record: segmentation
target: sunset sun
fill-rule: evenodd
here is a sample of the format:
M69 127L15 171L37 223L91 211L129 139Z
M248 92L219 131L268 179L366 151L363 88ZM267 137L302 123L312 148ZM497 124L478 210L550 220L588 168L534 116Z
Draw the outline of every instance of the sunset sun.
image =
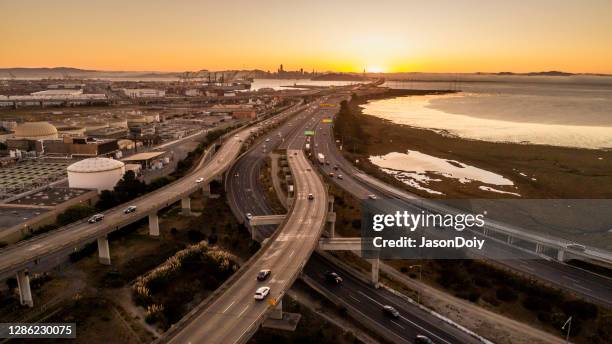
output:
M382 67L378 66L371 66L373 67L368 67L366 68L366 72L371 73L384 73L385 71L386 70Z

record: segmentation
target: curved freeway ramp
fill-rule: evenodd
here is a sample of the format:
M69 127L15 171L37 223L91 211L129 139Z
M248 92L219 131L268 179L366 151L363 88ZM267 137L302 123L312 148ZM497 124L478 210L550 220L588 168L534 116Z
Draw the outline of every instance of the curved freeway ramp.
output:
M202 188L228 168L240 153L243 143L251 134L251 128L247 128L226 139L212 159L187 176L173 183L133 200L128 204L137 206L137 211L129 214L124 214L123 209L128 205L122 205L104 212L105 219L92 225L84 219L55 231L50 232L0 250L0 279L23 269L36 270L39 264L49 263L59 254L74 250L87 242L91 242L140 219L146 217L171 204L177 202ZM195 183L198 178L205 179L200 183Z
M189 315L172 330L160 341L170 343L244 343L252 336L266 318L266 314L274 308L271 300L280 300L296 279L316 247L325 224L327 209L327 197L326 190L321 180L301 150L288 150L289 164L295 178L296 196L288 217L273 237L263 246L256 259L235 273L240 274L227 289L206 307ZM254 301L254 292L260 286L269 286L272 290L265 301ZM260 269L272 269L271 276L264 282L258 282L255 277ZM308 193L314 194L314 199L308 200Z

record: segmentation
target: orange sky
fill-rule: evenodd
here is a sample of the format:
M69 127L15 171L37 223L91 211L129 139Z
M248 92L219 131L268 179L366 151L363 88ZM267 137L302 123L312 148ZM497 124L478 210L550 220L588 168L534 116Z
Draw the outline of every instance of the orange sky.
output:
M286 1L275 0L223 1L135 1L0 0L0 31L3 42L0 46L0 67L40 67L66 66L89 69L178 71L206 69L253 69L275 70L281 62L288 69L359 71L365 68L371 71L475 72L560 70L574 72L612 73L612 0L540 0L520 1L445 0L423 1L399 0L359 1L332 0Z

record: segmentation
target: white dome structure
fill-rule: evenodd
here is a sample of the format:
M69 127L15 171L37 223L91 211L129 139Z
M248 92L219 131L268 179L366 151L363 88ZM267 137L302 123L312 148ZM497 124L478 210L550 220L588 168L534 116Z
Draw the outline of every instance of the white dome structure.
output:
M15 129L15 137L21 139L39 140L54 139L58 139L58 132L55 126L47 122L26 122L18 125Z
M103 190L112 190L117 183L123 176L125 172L125 164L120 161L107 158L88 158L74 163L67 167L69 187L74 188L95 189L99 192Z

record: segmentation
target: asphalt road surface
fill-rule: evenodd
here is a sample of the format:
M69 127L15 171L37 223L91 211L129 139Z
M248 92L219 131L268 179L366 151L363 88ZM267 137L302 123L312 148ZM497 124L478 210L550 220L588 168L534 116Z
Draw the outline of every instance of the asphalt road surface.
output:
M331 284L321 283L321 288L326 288L373 322L383 328L387 328L397 342L412 342L416 334L423 334L433 339L436 343L445 343L474 342L474 338L446 324L442 324L439 319L421 310L405 300L394 295L382 289L377 289L352 276L341 268L324 259L315 252L309 261L304 271L311 279L322 282L325 271L334 271L340 274L345 281L341 287ZM258 178L246 177L268 156L260 149L262 144L266 142L269 149L273 149L278 145L300 149L305 143L304 131L316 128L324 118L328 118L332 110L325 108L319 108L318 103L277 130L283 133L284 140L277 140L278 135L273 132L262 138L259 145L252 151L253 155L247 154L240 158L232 168L233 174L238 173L240 181L228 184L228 198L233 200L235 207L242 209L242 213L250 212L254 215L270 215L272 211L267 202ZM391 319L383 314L381 304L391 304L401 312L403 318L397 319ZM248 190L248 196L244 194L244 190ZM271 141L264 141L267 137Z
M254 333L267 312L273 307L268 301L272 299L280 300L303 268L317 244L325 223L327 208L327 200L325 188L316 171L311 168L309 162L301 151L289 150L289 164L295 178L296 192L293 209L290 215L269 246L263 245L260 257L244 271L240 271L241 275L219 298L188 321L185 326L174 332L168 343L234 343L244 341ZM254 299L255 290L263 285L272 288L266 300L258 301ZM256 281L256 274L262 269L272 269L271 276L264 282ZM307 199L310 193L314 194L314 199Z
M499 263L509 267L516 271L532 276L540 280L545 281L582 296L586 299L612 309L612 280L608 278L553 260L547 260L533 254L533 259L521 259L497 261ZM321 123L317 126L314 138L313 154L322 153L330 164L324 166L317 164L319 169L325 174L327 179L332 181L358 199L366 199L370 195L375 195L379 198L396 198L376 185L366 183L362 179L354 178L356 174L363 172L354 167L352 163L346 160L336 145L333 134L332 124ZM508 253L504 256L510 256L514 252L516 256L525 256L525 252L511 246L488 239L485 248L489 250L504 251ZM329 172L334 172L335 177L329 178ZM410 208L414 206L406 202L406 207ZM417 198L416 195L404 201ZM342 179L338 179L338 174L342 174ZM486 252L480 258L487 256ZM337 171L333 168L338 165ZM334 100L340 102L340 98ZM411 195L404 191L404 194Z
M348 272L317 254L313 254L305 269L305 274L315 281L319 288L323 288L341 299L351 307L373 322L387 329L387 335L392 338L394 342L403 343L412 343L416 335L424 335L439 344L446 343L480 343L480 341L473 337L407 302L402 298L384 289L376 289L371 285L353 276ZM325 279L325 274L328 271L337 273L344 281L340 284L329 283ZM394 318L383 312L383 306L389 305L395 308L400 314L399 318Z
M226 140L211 160L208 161L187 176L165 187L133 200L130 205L137 206L137 210L129 214L124 214L124 205L104 212L105 217L102 221L92 224L85 220L77 222L62 228L7 247L0 251L0 277L6 277L18 270L26 268L36 269L36 265L43 263L46 258L51 257L56 253L79 247L82 243L92 241L110 232L136 221L169 205L197 191L227 169L240 152L244 140L251 136L251 128L241 131ZM199 178L205 179L200 184L195 181Z

